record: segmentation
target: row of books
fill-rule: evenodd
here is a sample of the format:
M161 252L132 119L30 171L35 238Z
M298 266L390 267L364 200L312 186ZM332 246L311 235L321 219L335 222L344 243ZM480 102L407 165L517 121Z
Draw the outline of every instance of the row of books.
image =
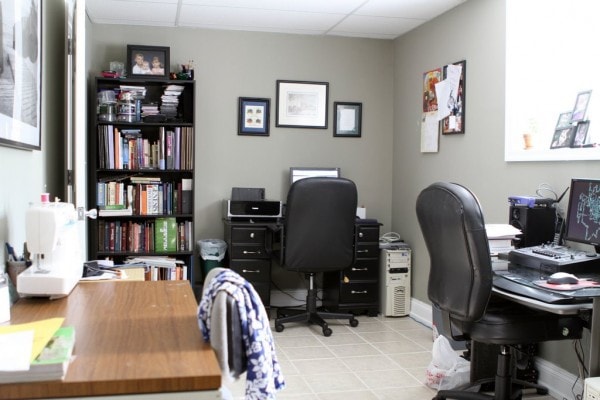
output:
M98 221L98 250L102 252L164 252L193 251L193 221L178 221L173 217L165 217L143 222L129 221Z
M99 211L99 216L155 215L186 214L192 214L193 191L193 180L185 177L178 182L163 182L157 177L132 177L125 181L97 182L97 204Z
M192 127L175 127L171 128L159 127L158 139L152 141L142 135L141 129L120 129L110 124L108 125L98 125L99 169L124 169L133 170L146 169L169 170L193 170L193 138L194 132Z
M144 280L148 281L165 280L188 280L188 267L184 261L176 259L172 257L150 256L145 257L135 257L127 259L125 263L142 265L144 268Z

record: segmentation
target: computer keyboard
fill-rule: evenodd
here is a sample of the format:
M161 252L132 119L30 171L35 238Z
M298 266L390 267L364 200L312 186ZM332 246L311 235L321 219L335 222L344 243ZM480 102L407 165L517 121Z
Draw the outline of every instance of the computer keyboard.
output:
M541 255L553 258L559 258L565 255L561 252L559 252L547 249L541 248L534 248L530 251L532 251L532 253Z

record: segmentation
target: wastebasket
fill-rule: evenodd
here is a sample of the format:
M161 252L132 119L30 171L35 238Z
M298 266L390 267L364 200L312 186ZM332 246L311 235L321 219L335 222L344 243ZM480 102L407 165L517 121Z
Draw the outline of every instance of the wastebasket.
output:
M225 256L227 245L225 241L218 239L204 239L198 241L202 263L203 272L204 276L213 268L220 267Z

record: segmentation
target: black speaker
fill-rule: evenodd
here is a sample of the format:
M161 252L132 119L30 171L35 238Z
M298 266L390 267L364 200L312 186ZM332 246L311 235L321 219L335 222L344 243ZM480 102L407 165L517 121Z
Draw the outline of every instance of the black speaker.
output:
M509 215L509 224L521 230L522 234L517 236L518 240L514 243L516 248L530 247L547 243L553 242L555 233L556 219L556 209L552 207L535 207L531 208L526 206L510 206Z

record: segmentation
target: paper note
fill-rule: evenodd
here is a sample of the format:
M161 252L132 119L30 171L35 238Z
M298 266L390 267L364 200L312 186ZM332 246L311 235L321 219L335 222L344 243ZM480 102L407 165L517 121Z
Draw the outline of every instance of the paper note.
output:
M421 152L438 152L439 136L438 127L440 126L436 117L437 112L433 111L435 112L423 113L421 124Z
M15 332L0 334L0 353L3 355L0 358L0 371L24 371L29 370L31 360L30 357L32 350L34 339L34 330L24 330Z

